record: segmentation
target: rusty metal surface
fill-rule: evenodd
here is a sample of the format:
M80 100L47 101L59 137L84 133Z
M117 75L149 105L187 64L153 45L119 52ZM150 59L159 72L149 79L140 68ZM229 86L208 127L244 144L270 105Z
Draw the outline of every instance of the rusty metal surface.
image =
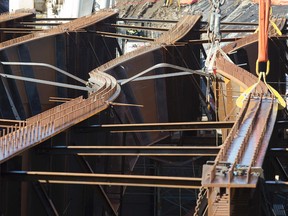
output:
M34 13L26 12L17 12L13 13L7 12L8 13L4 13L0 14L0 23L5 22L12 20L14 20L20 18L26 17L31 15Z
M97 91L89 95L88 99L84 99L83 96L77 98L69 101L39 114L30 118L26 119L25 123L21 123L18 125L13 126L3 131L3 134L0 138L0 163L1 163L42 142L68 128L100 112L108 107L110 105L105 101L113 100L119 95L119 87L114 78L109 75L100 72L96 73L95 72L91 74L91 78L97 87Z
M20 44L25 43L29 41L41 38L59 34L84 28L113 16L116 16L117 13L112 11L101 11L99 12L94 14L90 16L86 16L58 26L54 28L48 30L44 30L40 32L35 32L31 34L21 37L13 39L0 43L0 50L4 49L8 47L13 46Z
M245 107L243 107L233 127L225 141L215 161L215 165L205 165L208 167L204 167L206 174L203 175L203 185L215 187L256 187L257 178L261 173L260 167L262 166L269 139L271 135L271 131L275 121L277 112L276 108L277 104L271 96L267 95L265 97L255 96L247 100ZM219 56L217 57L216 64L220 74L236 82L245 89L257 82L257 78L250 73L232 64L223 58ZM223 50L227 53L256 42L258 34L254 34L239 40L224 47ZM256 91L260 93L267 93L267 87L261 82L257 87ZM278 19L276 22L281 29L284 25L285 19ZM257 166L260 169L251 173L252 166L256 166L256 161L258 161ZM262 143L265 139L265 143L263 146Z
M200 20L201 16L187 16L189 15L185 16L171 29L170 29L168 34L164 34L155 40L155 43L162 44L173 44L178 41L180 40L190 32L199 20Z
M230 188L256 188L259 177L263 175L262 165L275 121L276 121L277 109L278 104L274 98L270 95L266 94L265 96L256 95L248 98L237 119L233 127L230 131L217 156L214 162L203 166L202 182L202 186L207 187L208 193L208 215L231 215L231 202L233 195ZM257 82L257 78L246 71L230 63L219 56L216 61L217 70L220 74L237 83L245 89L246 88ZM257 42L258 34L253 34L230 44L223 48L226 53L233 52L241 48ZM268 88L260 82L256 91L261 94L266 93ZM285 23L285 19L279 19L275 22L281 29ZM226 190L221 192L220 188ZM275 34L275 31L270 34Z
M227 60L220 56L219 56L216 61L217 73L218 73L227 78L233 81L243 88L245 89L251 86L258 81L258 78L254 75L243 69L231 63ZM267 92L267 88L262 81L256 87L257 92L261 93L265 93Z
M205 165L205 172L203 175L203 186L210 187L256 187L257 179L261 174L261 170L251 171L255 165L255 161L258 155L259 149L262 143L263 137L266 131L266 127L270 118L274 105L277 103L269 98L251 98L246 104L241 113L221 148L219 153L215 160L215 164L211 165Z
M162 35L149 45L143 46L133 51L112 60L102 65L96 69L94 70L99 70L104 72L120 64L126 62L124 61L130 60L136 57L153 51L159 49L161 49L162 45L167 45L176 43L177 41L178 40L185 36L194 26L199 20L201 16L184 16L171 30L162 34Z
M229 44L224 47L223 46L223 51L227 53L230 53L234 51L249 45L258 41L258 33L254 33L256 34L252 34L234 42ZM286 20L285 18L281 18L279 19L274 20L275 24L277 25L279 29L283 29L285 25ZM278 37L278 36L273 27L271 26L270 25L269 37Z

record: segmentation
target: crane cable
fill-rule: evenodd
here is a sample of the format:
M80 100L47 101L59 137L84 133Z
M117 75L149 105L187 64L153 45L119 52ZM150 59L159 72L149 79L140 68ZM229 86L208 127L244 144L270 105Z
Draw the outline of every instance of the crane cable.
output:
M220 27L221 15L221 11L220 7L224 4L226 0L209 0L211 7L211 11L210 16L208 20L209 25L207 28L207 36L210 42L210 46L205 62L204 69L207 73L214 74L216 77L217 69L215 65L215 62L217 54L219 53L226 59L230 62L233 63L226 53L222 50L220 46L220 42L222 38ZM211 80L208 76L207 78L206 93L206 101L208 105L208 111L210 108L210 92Z
M220 46L220 42L222 38L220 27L221 15L221 11L220 7L224 4L226 0L209 0L210 2L211 7L211 11L208 23L209 23L209 25L207 29L207 35L210 42L210 48L208 52L208 54L205 61L205 66L204 68L209 71L208 72L216 74L216 70L215 63L216 55L219 53L225 58L229 61L233 63L231 60L221 48Z
M264 85L265 84L270 92L275 96L278 101L278 109L284 109L286 106L286 102L276 90L266 82L266 78L270 71L270 62L268 58L268 44L269 22L278 34L282 34L277 26L271 19L272 12L271 9L271 0L259 0L259 16L258 39L258 58L256 62L256 73L258 76L258 81L254 84L248 88L238 97L236 101L236 105L241 108L243 105L244 101L249 94L253 91L263 78Z

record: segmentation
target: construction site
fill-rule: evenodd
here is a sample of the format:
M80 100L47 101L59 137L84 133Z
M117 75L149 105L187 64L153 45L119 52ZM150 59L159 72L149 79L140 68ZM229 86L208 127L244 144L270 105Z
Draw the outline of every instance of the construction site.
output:
M286 216L288 211L288 0L126 0L42 0L34 1L4 0L0 5L0 216L203 216Z

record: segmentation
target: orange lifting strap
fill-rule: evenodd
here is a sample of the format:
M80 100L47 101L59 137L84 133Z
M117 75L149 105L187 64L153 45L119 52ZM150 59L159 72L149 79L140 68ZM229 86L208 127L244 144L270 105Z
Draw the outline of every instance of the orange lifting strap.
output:
M258 62L265 62L265 64L268 60L268 33L269 21L270 13L271 3L274 5L288 5L288 0L259 0L255 2L259 2L259 34L258 53Z
M260 0L259 5L259 33L258 52L258 62L267 62L268 60L268 36L269 18L270 14L271 0Z
M278 104L278 109L284 109L286 106L286 102L278 92L271 86L266 82L266 77L269 73L270 67L270 63L268 59L268 32L269 24L271 24L280 35L282 33L278 28L275 23L270 20L271 4L271 0L259 0L259 24L258 31L259 29L258 38L258 58L256 64L256 73L258 76L258 82L251 86L247 89L238 97L236 101L236 105L241 108L246 97L252 92L253 92L256 87L260 82L263 78L264 85L265 84L270 92L277 98ZM288 4L288 0L272 0L272 4Z

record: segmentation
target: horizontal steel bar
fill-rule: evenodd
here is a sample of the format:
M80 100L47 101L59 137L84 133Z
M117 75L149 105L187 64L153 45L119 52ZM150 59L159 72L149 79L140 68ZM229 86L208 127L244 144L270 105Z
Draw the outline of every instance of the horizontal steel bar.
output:
M166 20L162 19L161 20L159 19L146 19L130 18L116 18L117 21L122 21L137 22L152 22L167 23L176 23L179 21L177 20L168 20L164 19Z
M279 152L287 152L288 154L288 148L271 148L270 151Z
M176 23L179 21L177 20L169 20L149 19L145 19L129 18L118 18L115 20L119 21L123 21L138 22L159 22L172 23ZM226 25L239 25L254 26L258 26L258 23L242 22L221 22L221 24ZM208 22L205 22L201 21L200 24L208 24Z
M29 31L43 31L43 29L28 28L11 28L7 27L3 28L1 26L0 31L20 31L18 32L22 31L26 31L24 32Z
M2 33L7 34L30 34L33 32L29 31L2 31Z
M196 40L190 40L187 42L194 44L210 43L211 43L211 40L203 39L200 39ZM221 42L231 42L236 41L242 38L240 37L236 37L238 38L223 38L222 37Z
M254 32L257 30L255 29L221 29L221 31L220 29L221 33L232 33L236 32L234 33L249 32ZM197 29L193 30L193 32L206 33L207 33L207 29Z
M234 125L234 121L219 121L217 122L185 122L163 123L153 123L131 124L119 124L95 125L79 127L79 129L83 130L83 132L96 131L94 130L101 131L122 132L137 132L158 131L179 131L200 130L213 130L223 128L230 128Z
M136 29L146 30L157 31L169 31L169 29L167 28L159 28L155 27L141 26L124 25L122 24L113 24L107 23L104 25L108 26L118 28Z
M268 156L279 157L287 157L288 153L288 148L282 147L278 147L280 148L273 148L269 149L269 151L267 153Z
M42 183L63 184L99 185L120 186L126 186L149 187L154 187L177 188L183 188L198 189L201 185L201 178L183 177L159 176L137 175L128 175L106 174L77 173L57 172L49 172L27 171L9 171L11 172L2 173L2 177L7 180L26 181L38 181Z
M197 40L188 40L188 43L195 44L211 43L211 41L206 39L199 39ZM242 39L241 37L236 37L238 38L223 38L222 37L221 42L231 42L236 41ZM286 40L287 38L288 37L284 35L284 36L271 37L271 39ZM176 46L177 44L181 44L183 45L187 43L185 42L179 42L177 43L176 41Z
M277 128L284 128L288 129L288 121L277 121L275 125L276 125Z
M87 31L83 30L85 31L78 31L76 32L83 33L92 33L97 34L104 37L119 38L131 39L141 41L154 41L154 39L152 38L137 36L132 35L128 35L113 33L109 32L95 31L90 31L92 30Z
M283 185L287 185L288 187L288 182L286 181L265 181L266 184L273 185L280 185L278 186Z
M210 147L192 146L194 147L188 146L53 146L55 147L41 149L40 152L52 154L75 154L85 156L215 156L218 154L220 147L214 147L208 146Z
M59 18L61 17L57 18L44 18L36 17L38 18L34 18L31 20L27 20L27 22L31 21L29 22L40 21L60 21L58 20L65 21L69 21L77 19L75 18Z
M31 26L52 26L64 24L62 23L57 22L59 23L53 23L49 22L51 23L41 22L19 22L20 25Z
M222 22L219 24L224 25L239 25L254 26L258 26L258 23L246 22ZM207 25L208 23L209 22L202 21L199 23Z
M26 122L22 120L8 119L0 119L0 122L4 122L13 123L23 123Z

